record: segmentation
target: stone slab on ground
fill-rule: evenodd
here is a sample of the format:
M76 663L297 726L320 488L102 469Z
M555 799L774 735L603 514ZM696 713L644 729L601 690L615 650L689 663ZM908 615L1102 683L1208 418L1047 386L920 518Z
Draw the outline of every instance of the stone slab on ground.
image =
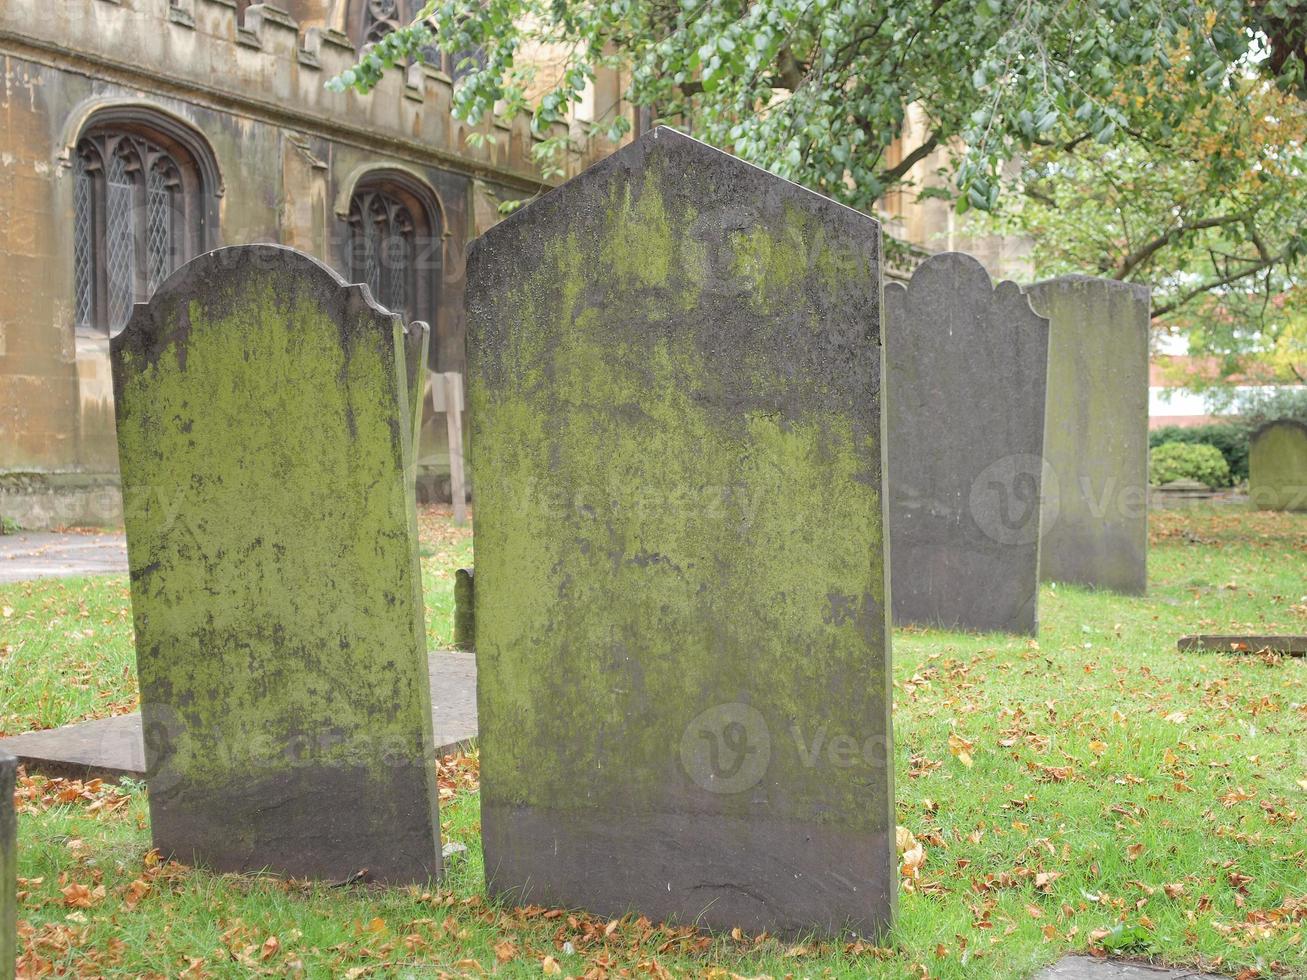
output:
M1225 980L1221 976L1191 969L1172 969L1139 962L1098 958L1082 955L1070 955L1036 975L1033 980Z
M0 584L41 578L126 573L128 569L125 537L122 533L104 534L90 534L47 532L21 532L11 535L0 535Z
M1181 652L1205 651L1227 653L1260 653L1268 650L1275 653L1299 656L1307 655L1307 635L1200 635L1182 636L1177 642L1177 649Z
M145 778L145 766L140 713L131 714L96 720L0 739L0 752L6 751L16 756L29 772L73 778ZM429 655L435 747L438 754L454 752L477 736L476 670L474 654L440 650Z

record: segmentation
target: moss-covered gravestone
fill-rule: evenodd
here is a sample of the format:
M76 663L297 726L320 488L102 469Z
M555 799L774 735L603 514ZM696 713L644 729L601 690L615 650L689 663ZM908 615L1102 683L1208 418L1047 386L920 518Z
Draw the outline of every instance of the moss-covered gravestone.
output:
M409 481L414 427L405 354L411 342L399 319L372 304L364 287L348 285L307 255L276 246L247 246L202 255L172 275L111 344L153 838L160 851L226 871L270 869L294 876L345 879L366 869L371 878L393 882L424 881L440 872L437 805L413 484Z
M472 459L478 494L475 596L485 869L491 892L512 899L755 931L873 933L890 921L896 888L881 466L879 228L873 220L667 129L657 129L493 228L471 247L468 270L468 369Z
M1307 425L1294 419L1281 419L1266 423L1255 431L1251 437L1249 455L1249 495L1254 505L1262 510L1307 511Z
M893 615L896 622L985 631L1036 632L1041 499L1047 466L1042 462L1049 321L1035 314L1017 284L1005 281L994 286L982 265L969 255L954 252L933 255L916 270L908 286L893 282L885 287L886 408Z
M14 976L17 956L16 941L17 871L17 833L15 803L15 791L17 759L0 750L0 980L9 980Z
M1146 587L1147 518L1149 288L1143 286L1087 276L1067 276L1034 284L1025 290L1035 310L1049 319L1049 362L1044 452L1050 471L1050 485L1045 488L1046 511L1041 531L1040 566L1042 580L1108 589L1128 594L1142 594Z

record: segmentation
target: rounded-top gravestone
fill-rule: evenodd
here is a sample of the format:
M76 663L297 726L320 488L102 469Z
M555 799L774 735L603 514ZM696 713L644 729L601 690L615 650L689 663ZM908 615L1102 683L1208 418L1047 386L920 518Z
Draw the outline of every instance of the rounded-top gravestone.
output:
M363 872L380 881L424 883L441 871L433 741L413 480L413 407L425 326L406 331L400 319L374 304L365 286L348 285L328 267L293 249L262 245L221 249L199 257L175 272L112 341L112 364L152 833L159 851L224 871L274 870L291 876L345 879Z
M919 266L907 285L892 283L885 287L886 404L892 600L894 622L982 631L1036 633L1041 510L1051 473L1043 459L1046 382L1049 338L1048 320L1036 314L1016 283L1005 281L995 286L983 266L969 254L950 252L933 255Z
M1266 423L1254 432L1251 438L1249 454L1249 494L1255 506L1262 510L1307 511L1307 424L1293 419L1281 419Z

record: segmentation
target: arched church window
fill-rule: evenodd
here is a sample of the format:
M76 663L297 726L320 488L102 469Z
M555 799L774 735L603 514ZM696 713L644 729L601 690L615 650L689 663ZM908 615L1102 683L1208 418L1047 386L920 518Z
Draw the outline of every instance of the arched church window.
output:
M361 184L352 196L348 216L347 265L351 281L367 283L376 301L409 320L422 320L435 325L442 277L443 253L442 229L432 193L413 179L382 175Z
M126 323L134 303L146 300L172 271L204 249L204 181L192 155L171 139L141 127L91 127L77 143L74 157L74 300L76 327L113 334Z

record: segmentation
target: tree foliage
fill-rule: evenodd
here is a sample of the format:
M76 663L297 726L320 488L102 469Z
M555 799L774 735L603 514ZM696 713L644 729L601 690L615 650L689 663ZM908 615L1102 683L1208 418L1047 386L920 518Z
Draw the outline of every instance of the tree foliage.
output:
M620 67L629 83L623 97L663 121L868 213L885 193L910 181L914 166L940 148L950 157L949 180L924 192L953 197L959 210L995 211L1005 197L1022 197L1032 231L1050 230L1066 241L1064 252L1041 253L1041 260L1161 286L1164 313L1251 276L1268 289L1302 248L1291 227L1300 201L1284 193L1302 179L1302 144L1272 146L1289 132L1301 139L1307 0L978 0L972 4L943 0L430 0L413 26L386 36L332 85L368 90L387 67L435 46L448 53L477 51L453 95L456 115L474 122L491 112L530 113L537 131L565 118L603 66ZM630 123L621 114L603 121L606 136L620 138ZM1265 122L1267 111L1297 115L1287 130ZM909 106L927 122L904 138ZM556 53L548 72L541 70L541 51ZM559 139L538 145L543 155L558 151ZM1013 182L1010 161L1029 162Z
M1222 356L1232 373L1248 349L1260 350L1282 376L1307 378L1307 299L1297 281L1299 260L1307 251L1307 110L1294 92L1245 71L1224 97L1208 99L1158 138L1126 140L1108 145L1085 143L1073 148L1036 146L1026 153L1015 184L1022 193L1001 202L999 230L1030 233L1037 265L1043 273L1083 272L1150 284L1154 288L1153 313L1190 336L1192 352ZM1162 90L1182 84L1173 71L1154 82ZM1121 90L1118 100L1153 98Z

